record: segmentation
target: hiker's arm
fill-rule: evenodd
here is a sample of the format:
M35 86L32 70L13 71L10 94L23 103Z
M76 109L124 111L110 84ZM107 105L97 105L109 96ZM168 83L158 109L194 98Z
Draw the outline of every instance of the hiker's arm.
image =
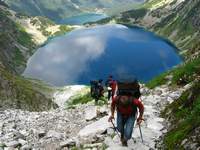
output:
M139 116L137 120L139 125L141 123L143 119L144 107L144 106L141 101L137 100L136 99L137 106L139 109Z

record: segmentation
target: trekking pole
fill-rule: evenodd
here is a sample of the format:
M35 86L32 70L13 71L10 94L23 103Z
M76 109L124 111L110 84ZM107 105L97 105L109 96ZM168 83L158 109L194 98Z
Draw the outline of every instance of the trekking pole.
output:
M114 129L119 137L120 138L121 138L119 133L112 120L111 119L112 126L113 124Z
M143 137L140 124L139 125L140 134L141 138L143 144L144 143L143 138Z

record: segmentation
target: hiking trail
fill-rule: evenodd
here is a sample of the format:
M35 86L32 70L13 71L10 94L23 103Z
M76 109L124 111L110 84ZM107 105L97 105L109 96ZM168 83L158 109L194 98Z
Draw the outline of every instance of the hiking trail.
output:
M184 88L173 91L170 90L167 85L164 85L151 90L142 85L141 90L142 96L141 98L145 108L144 117L145 121L141 125L144 142L144 145L141 140L138 126L135 126L133 133L133 139L128 142L128 147L122 147L118 136L114 131L111 123L108 122L108 118L110 113L110 105L95 106L93 101L87 104L78 105L73 109L65 109L65 102L72 96L84 91L88 93L88 89L84 90L84 86L65 87L61 90L55 92L53 100L58 103L59 109L41 112L32 112L20 110L10 110L0 111L0 147L9 148L18 148L24 150L30 148L37 150L42 149L48 150L63 149L70 149L73 147L80 147L84 149L89 149L126 150L132 149L137 150L144 149L142 150L156 149L155 146L156 141L162 133L166 132L166 129L164 125L164 119L159 116L160 112L166 104L170 103L178 98L184 90L186 90L190 85L186 85Z

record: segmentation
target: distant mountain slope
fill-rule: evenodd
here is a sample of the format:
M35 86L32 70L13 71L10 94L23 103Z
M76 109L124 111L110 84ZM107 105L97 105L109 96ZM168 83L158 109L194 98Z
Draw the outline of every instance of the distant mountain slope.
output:
M26 65L27 60L33 53L36 47L36 45L33 41L31 36L25 31L23 27L12 19L12 14L4 6L0 4L0 110L4 109L11 108L23 109L33 111L38 111L47 110L51 108L56 106L49 97L42 93L42 91L49 93L51 93L51 89L47 88L43 84L37 83L32 82L24 78L19 76L24 70Z
M79 14L83 12L104 12L106 11L111 13L115 12L124 11L128 9L129 8L133 8L133 7L136 2L139 3L145 1L143 0L55 0L27 0L14 0L16 1L10 0L5 0L6 3L13 9L18 12L26 13L30 15L37 16L45 16L55 21L59 21L61 19Z
M182 50L186 50L190 48L194 45L198 43L198 40L200 36L199 31L200 33L200 0L194 0L196 1L188 0L150 0L139 8L134 10L130 10L122 13L119 15L99 21L98 23L106 23L112 20L118 23L122 23L142 26L148 29L158 33L158 34L166 37L175 42L176 45Z

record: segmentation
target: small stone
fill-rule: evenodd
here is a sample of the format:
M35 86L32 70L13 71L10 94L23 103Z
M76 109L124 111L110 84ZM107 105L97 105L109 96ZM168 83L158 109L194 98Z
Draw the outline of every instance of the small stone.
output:
M13 131L13 132L16 139L25 139L25 136L16 130Z
M185 145L188 140L189 139L184 139L181 143L182 146Z
M19 149L22 150L32 150L31 146L27 144L23 146Z
M66 147L72 147L76 145L76 141L75 141L71 139L69 139L69 140L61 142L60 145L61 148Z
M63 133L59 133L53 130L49 130L51 131L48 131L47 136L48 138L52 138L61 139L65 136L64 135Z
M156 95L160 95L159 96L163 93L162 92L161 90L157 90L153 93Z
M192 143L190 146L191 149L193 150L197 149L198 145L198 143Z
M45 130L41 129L39 130L35 130L34 128L33 133L35 134L39 137L37 138L41 138L45 136L46 134Z
M98 148L102 146L104 144L100 143L96 143L92 144L86 144L82 147L85 148Z
M29 135L29 134L26 130L23 130L19 131L19 133L25 136L25 137Z
M18 139L18 141L22 146L28 143L28 142L22 139Z
M108 128L107 130L107 134L110 136L112 136L114 133L115 132L113 128Z
M4 144L8 147L12 147L15 148L21 145L18 141L12 141Z

